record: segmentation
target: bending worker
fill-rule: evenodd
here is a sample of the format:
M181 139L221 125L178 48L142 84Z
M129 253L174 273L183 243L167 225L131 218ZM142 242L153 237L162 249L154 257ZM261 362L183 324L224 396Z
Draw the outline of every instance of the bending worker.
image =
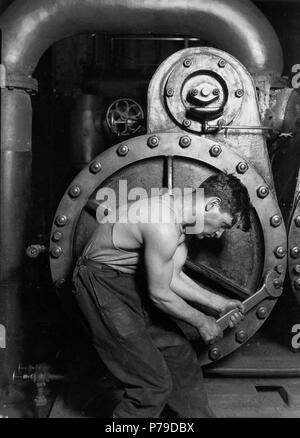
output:
M73 277L74 294L89 329L93 344L105 365L124 387L124 396L113 411L113 418L151 418L160 416L166 406L178 417L187 418L209 417L214 415L208 405L201 368L194 349L175 321L180 320L195 327L204 343L210 344L222 337L222 332L214 317L204 313L202 307L220 316L236 308L229 325L234 328L243 318L243 304L237 300L229 300L200 286L187 276L182 269L187 257L186 230L200 240L198 245L205 245L206 238L220 238L224 231L236 225L246 231L250 226L249 214L251 206L247 190L237 177L230 175L220 174L209 177L201 186L203 196L199 202L198 189L182 196L165 195L140 200L118 208L118 219L109 220L110 213L103 223L99 223L78 261Z

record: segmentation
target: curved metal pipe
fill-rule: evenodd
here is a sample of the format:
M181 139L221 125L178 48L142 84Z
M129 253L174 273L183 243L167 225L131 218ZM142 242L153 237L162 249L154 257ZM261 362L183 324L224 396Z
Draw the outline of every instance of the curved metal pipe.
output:
M9 73L29 75L33 72L43 52L54 42L77 33L100 30L105 32L125 34L136 33L172 34L189 35L201 38L230 53L242 62L251 73L269 72L282 73L283 61L282 50L278 39L270 23L257 7L248 0L178 0L109 0L37 0L29 2L25 0L17 0L9 7L0 18L0 25L3 34L2 51L3 63Z

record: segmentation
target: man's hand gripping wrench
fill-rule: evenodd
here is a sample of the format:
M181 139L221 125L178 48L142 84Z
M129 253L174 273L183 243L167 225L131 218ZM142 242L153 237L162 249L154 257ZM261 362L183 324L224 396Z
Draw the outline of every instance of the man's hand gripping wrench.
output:
M245 309L245 313L249 312L251 309L261 302L266 298L273 298L273 299L277 298L281 295L282 291L282 287L276 288L274 284L274 280L278 278L278 274L274 271L270 271L266 274L264 283L262 287L256 292L247 299L243 301L243 304ZM217 320L218 324L223 332L229 325L229 321L232 314L236 313L237 309L232 309Z

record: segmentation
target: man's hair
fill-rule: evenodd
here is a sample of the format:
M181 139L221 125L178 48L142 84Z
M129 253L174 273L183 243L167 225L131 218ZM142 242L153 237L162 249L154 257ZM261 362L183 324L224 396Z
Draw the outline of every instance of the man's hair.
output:
M232 174L226 174L223 173L211 176L204 181L200 186L200 188L204 188L204 197L217 197L221 199L220 211L228 213L233 217L234 225L238 220L238 227L247 232L251 227L250 217L251 205L250 199L247 188L244 185L237 177Z

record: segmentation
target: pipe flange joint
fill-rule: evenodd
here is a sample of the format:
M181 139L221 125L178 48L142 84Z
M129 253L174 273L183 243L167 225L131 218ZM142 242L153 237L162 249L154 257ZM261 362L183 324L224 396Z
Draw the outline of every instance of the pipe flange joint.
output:
M13 74L9 73L6 75L5 82L5 87L10 90L19 89L23 90L30 94L34 94L38 92L38 81L30 76L26 76L18 74Z

